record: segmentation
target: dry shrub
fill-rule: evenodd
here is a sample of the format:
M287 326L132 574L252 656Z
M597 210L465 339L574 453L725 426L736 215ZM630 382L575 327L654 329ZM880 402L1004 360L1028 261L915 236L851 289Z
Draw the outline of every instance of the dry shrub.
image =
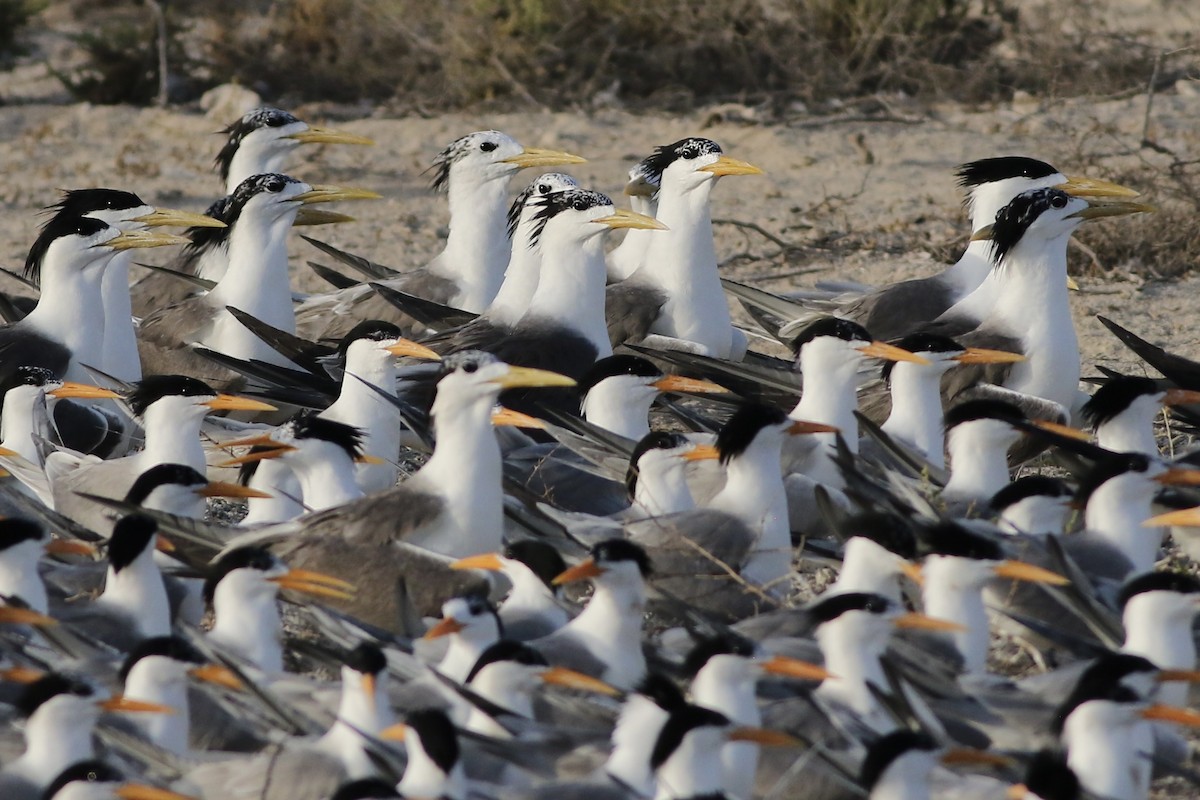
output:
M1099 264L1085 253L1073 253L1073 271L1078 270L1077 274L1093 274L1117 268L1150 279L1179 277L1200 267L1200 227L1195 223L1200 217L1200 162L1174 160L1162 167L1145 161L1140 167L1110 173L1109 178L1124 185L1147 188L1153 194L1146 199L1157 207L1157 212L1121 218L1108 223L1089 225L1081 231L1079 239L1098 256Z
M23 32L33 17L45 9L50 0L0 0L0 67L9 64L13 58L24 54L26 49L22 41Z

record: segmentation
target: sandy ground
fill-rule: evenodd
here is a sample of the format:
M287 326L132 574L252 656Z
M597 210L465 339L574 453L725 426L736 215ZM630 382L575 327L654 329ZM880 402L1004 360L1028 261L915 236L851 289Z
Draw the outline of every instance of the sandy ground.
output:
M951 172L960 162L993 155L1022 154L1045 158L1068 172L1118 170L1138 161L1163 162L1168 156L1140 147L1146 97L1114 100L1079 100L1040 104L1030 100L988 110L892 108L870 119L856 113L830 118L801 118L790 124L757 124L753 109L727 105L682 116L634 116L623 112L474 115L456 114L429 119L363 119L333 124L376 139L375 147L312 147L301 150L291 172L308 181L363 186L384 194L384 200L345 208L358 222L320 230L320 237L389 265L420 266L439 249L448 216L444 198L429 191L426 168L444 144L471 130L497 127L527 144L565 149L590 159L573 172L584 184L618 196L628 168L653 147L694 133L718 140L730 154L763 166L766 177L725 179L714 193L714 217L756 224L793 247L781 255L779 245L744 227L717 225L718 249L728 275L778 292L811 285L819 280L851 280L876 284L936 272L965 242L964 216ZM55 201L58 188L107 186L133 190L152 203L201 211L222 189L210 165L222 137L213 134L230 119L169 110L28 103L0 108L0 265L18 271L41 221L37 211ZM1088 277L1072 301L1085 362L1135 369L1123 349L1093 318L1101 313L1184 354L1200 354L1200 327L1191 311L1198 279L1146 283L1100 252L1104 278ZM1200 153L1194 121L1200 114L1200 88L1185 84L1154 98L1152 121L1157 142L1185 160ZM318 254L297 238L291 247L295 288L316 292L324 287L304 264ZM324 122L320 107L295 110L309 121ZM1122 218L1088 225L1139 225L1138 219ZM0 275L0 289L20 289L14 280ZM514 193L532 176L524 173L513 182ZM1153 203L1155 186L1138 186ZM1085 226L1078 237L1086 246L1089 232Z

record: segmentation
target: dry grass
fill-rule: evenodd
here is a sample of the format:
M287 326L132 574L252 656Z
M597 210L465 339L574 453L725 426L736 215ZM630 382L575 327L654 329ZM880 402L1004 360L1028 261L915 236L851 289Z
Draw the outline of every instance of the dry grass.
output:
M1004 0L720 0L473 0L433 3L414 0L290 0L286 2L215 0L167 7L188 57L177 68L192 86L237 80L281 102L387 100L432 111L498 101L557 107L587 107L617 100L625 105L678 109L706 102L739 101L784 110L798 101L816 106L880 92L969 101L1008 99L1016 89L1044 95L1080 94L1099 81L1112 90L1136 85L1157 48L1108 32L1077 9L1069 32L1030 9L1019 13ZM80 40L99 74L118 50L131 54L154 47L139 0L105 0L99 12L119 19L95 32L114 41ZM96 14L96 5L76 1L80 15ZM111 83L128 86L125 75Z

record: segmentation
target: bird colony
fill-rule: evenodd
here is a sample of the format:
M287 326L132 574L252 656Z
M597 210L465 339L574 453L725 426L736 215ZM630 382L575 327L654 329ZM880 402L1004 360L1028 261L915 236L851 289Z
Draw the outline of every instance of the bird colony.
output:
M1167 779L1200 793L1192 755L1200 582L1194 573L1200 457L1162 455L1154 426L1167 413L1184 430L1200 422L1200 366L1105 321L1162 379L1084 369L1068 303L1067 240L1089 220L1152 212L1136 188L1074 175L1030 156L982 154L955 174L971 217L960 259L940 273L883 287L820 288L785 297L720 278L711 217L722 179L749 180L766 170L702 137L654 147L629 170L620 196L580 185L568 172L583 157L525 145L494 129L465 134L431 157L432 188L450 201L445 248L427 264L339 249L322 226L353 222L341 209L380 195L287 174L299 146L370 146L369 140L262 107L230 125L216 163L226 193L202 214L160 207L126 187L77 187L54 197L20 276L35 291L0 298L0 467L0 797L4 800L314 800L374 798L660 800L703 798L1144 800ZM308 296L292 291L288 252L306 260L329 287ZM144 268L137 250L178 248L168 266Z

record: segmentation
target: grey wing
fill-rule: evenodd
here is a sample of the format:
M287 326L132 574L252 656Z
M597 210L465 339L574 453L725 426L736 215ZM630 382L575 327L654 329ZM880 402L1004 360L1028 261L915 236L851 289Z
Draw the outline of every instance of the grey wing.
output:
M188 784L200 789L203 797L233 800L325 800L332 795L346 778L346 773L338 760L310 747L284 745L270 750L250 760L229 759L200 766L188 773L183 780Z
M375 319L393 322L410 334L424 330L424 326L402 312L367 285L359 285L309 299L296 310L297 334L308 339L340 339L360 322ZM380 283L402 292L451 306L459 291L456 283L427 269L417 269Z
M86 464L54 481L52 487L55 509L71 519L105 536L109 535L117 514L109 508L80 494L84 493L119 500L123 499L137 477L133 472L134 463L132 459L124 458L93 464Z
M947 372L942 381L943 396L947 402L955 402L968 390L981 384L990 384L998 387L1003 385L1011 372L1012 364L987 364L985 365L963 365L957 366ZM1019 337L983 328L978 329L956 337L958 342L966 347L984 348L1017 353L1022 352L1022 343Z
M597 678L603 678L608 668L608 664L590 650L575 636L568 626L544 638L533 640L530 645L543 655L551 665L566 667Z
M902 337L925 324L935 320L951 306L954 301L951 286L939 275L925 278L903 281L875 291L841 309L837 316L844 316L860 323L877 339L890 340Z
M213 317L214 311L203 296L194 296L147 317L138 328L138 348L144 374L181 374L195 377L224 392L237 392L244 384L244 378L197 353L190 346L202 338Z
M645 339L668 299L664 292L643 283L631 279L606 287L605 310L610 340L613 346L628 342L635 343Z

